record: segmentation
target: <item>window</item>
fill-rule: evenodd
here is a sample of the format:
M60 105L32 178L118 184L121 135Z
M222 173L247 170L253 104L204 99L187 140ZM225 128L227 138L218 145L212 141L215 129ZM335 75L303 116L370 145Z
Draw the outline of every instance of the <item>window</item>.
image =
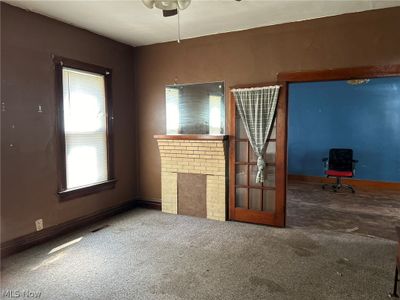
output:
M110 120L108 113L110 106L109 88L111 79L111 71L107 69L70 60L59 58L56 63L56 69L58 86L57 91L59 99L59 124L60 146L60 172L59 195L64 198L78 197L105 189L114 187L115 182L113 178L110 130Z

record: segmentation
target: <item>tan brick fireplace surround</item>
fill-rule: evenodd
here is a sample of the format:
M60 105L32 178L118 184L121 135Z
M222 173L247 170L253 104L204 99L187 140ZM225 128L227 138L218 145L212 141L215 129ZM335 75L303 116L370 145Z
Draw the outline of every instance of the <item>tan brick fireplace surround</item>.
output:
M191 135L155 135L158 143L161 159L162 211L167 213L180 214L186 214L179 208L183 206L178 202L183 200L180 196L179 190L183 188L190 192L190 190L195 191L195 184L191 185L186 183L186 187L178 182L185 174L196 174L206 176L204 189L205 207L205 218L226 221L227 169L226 165L227 157L226 140L227 136ZM198 197L203 195L192 195Z

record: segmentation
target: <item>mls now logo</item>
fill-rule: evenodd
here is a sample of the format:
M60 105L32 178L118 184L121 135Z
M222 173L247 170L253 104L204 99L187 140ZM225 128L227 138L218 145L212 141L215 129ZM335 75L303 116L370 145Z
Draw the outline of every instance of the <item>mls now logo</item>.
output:
M26 290L5 290L4 292L3 290L2 296L5 298L40 298L41 296L41 292L38 292Z

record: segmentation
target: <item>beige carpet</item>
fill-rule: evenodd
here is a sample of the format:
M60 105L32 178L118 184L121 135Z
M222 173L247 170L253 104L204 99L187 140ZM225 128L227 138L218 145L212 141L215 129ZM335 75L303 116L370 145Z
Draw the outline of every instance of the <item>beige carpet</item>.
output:
M115 217L106 221L20 253L3 260L2 273L2 298L9 291L24 291L40 293L40 299L238 299L385 299L391 289L394 269L395 243L387 239L365 237L358 234L303 228L279 229L263 226L233 222L221 222L183 216L170 215L156 211L137 209ZM103 223L111 225L94 233L90 231ZM72 241L70 245L63 248L56 248Z

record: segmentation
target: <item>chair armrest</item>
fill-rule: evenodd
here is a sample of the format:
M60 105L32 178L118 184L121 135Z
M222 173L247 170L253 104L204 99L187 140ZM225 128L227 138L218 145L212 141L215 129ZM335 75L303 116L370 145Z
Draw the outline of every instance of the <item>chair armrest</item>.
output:
M358 163L358 160L352 160L353 163Z
M328 157L327 159L326 157L322 159L322 162L327 162L328 161Z

